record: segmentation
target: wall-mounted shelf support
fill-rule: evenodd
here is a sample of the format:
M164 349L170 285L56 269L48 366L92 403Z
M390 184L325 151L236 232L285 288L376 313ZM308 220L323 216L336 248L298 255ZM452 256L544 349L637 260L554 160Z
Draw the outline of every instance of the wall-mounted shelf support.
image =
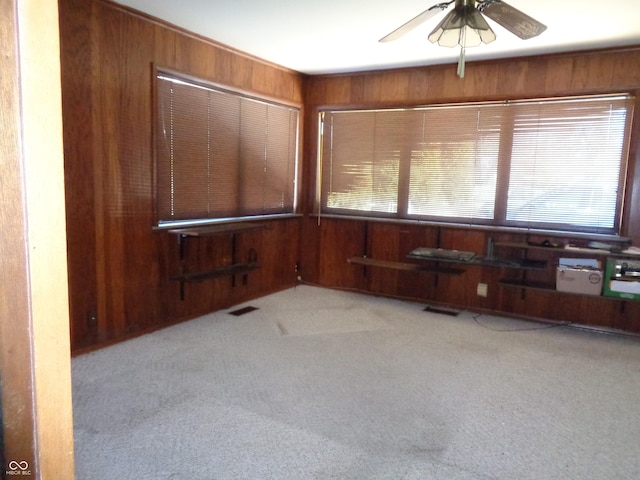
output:
M247 261L243 263L238 263L236 243L237 234L258 230L266 228L265 224L243 223L230 223L170 230L169 232L177 235L181 270L180 274L172 276L171 280L180 282L180 299L185 300L185 284L189 282L199 282L207 279L230 276L235 287L235 276L240 274L245 276L242 283L246 284L246 274L260 267L255 249L250 249ZM219 267L212 270L189 272L186 265L187 255L187 238L228 235L231 242L232 264Z

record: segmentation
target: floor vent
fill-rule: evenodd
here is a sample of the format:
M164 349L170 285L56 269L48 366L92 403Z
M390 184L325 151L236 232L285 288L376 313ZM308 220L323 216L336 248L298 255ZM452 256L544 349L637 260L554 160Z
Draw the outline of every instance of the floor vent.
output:
M240 316L258 309L257 307L249 306L241 308L240 309L229 312L229 314L236 316Z
M443 314L453 316L458 316L460 312L460 311L443 307L439 307L425 306L424 311L435 313Z

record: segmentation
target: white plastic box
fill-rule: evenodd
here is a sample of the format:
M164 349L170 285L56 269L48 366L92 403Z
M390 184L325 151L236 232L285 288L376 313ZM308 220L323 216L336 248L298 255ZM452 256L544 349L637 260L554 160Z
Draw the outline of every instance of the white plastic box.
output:
M592 295L601 295L603 286L603 273L601 269L585 267L579 267L558 265L557 269L556 282L556 287L557 291L572 293Z

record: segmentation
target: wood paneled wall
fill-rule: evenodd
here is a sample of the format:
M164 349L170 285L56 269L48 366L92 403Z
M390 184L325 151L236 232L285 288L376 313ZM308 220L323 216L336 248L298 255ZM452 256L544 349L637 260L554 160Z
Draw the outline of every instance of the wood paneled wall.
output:
M194 76L291 103L303 104L303 75L253 58L107 1L97 0L59 0L60 20L69 278L72 347L75 352L122 339L128 336L216 310L293 285L301 219L269 221L266 229L238 236L237 254L241 256L250 248L256 248L262 268L250 274L246 282L232 282L232 278L221 278L185 285L185 300L180 300L179 283L168 279L180 269L176 235L153 230L153 65L164 66ZM209 237L189 244L191 257L224 262L229 260L230 239L226 237Z
M329 218L314 218L315 179L317 152L317 113L322 108L359 108L396 107L455 102L514 99L619 92L640 93L640 48L621 49L483 62L468 62L464 80L457 77L455 65L450 65L341 75L315 76L308 79L306 100L305 149L306 171L305 184L307 218L303 228L306 248L301 264L301 274L306 281L329 287L349 288L372 293L420 300L480 311L488 311L539 319L581 323L592 326L640 332L640 302L627 302L533 290L506 288L497 284L500 278L520 275L506 269L472 266L459 276L438 275L348 264L346 258L365 255L371 258L401 262L412 249L421 246L434 246L485 253L490 236L496 240L542 240L547 237L519 235L489 230ZM623 227L623 235L631 237L636 245L640 245L640 104L637 103L632 137ZM532 255L549 260L547 270L528 274L530 279L553 280L557 255L543 255L536 251ZM475 291L478 283L488 283L488 297L479 297ZM522 252L504 252L515 256Z
M440 240L443 246L484 252L489 236L487 231L377 222L313 217L317 147L317 111L323 107L367 107L404 106L444 102L640 91L640 48L624 49L487 62L468 62L465 79L457 79L454 65L341 75L307 77L238 52L105 0L59 0L60 22L69 280L72 349L77 352L239 303L295 284L297 274L310 283L448 304L467 308L640 331L640 304L572 296L559 300L557 294L501 288L496 284L504 271L473 266L461 277L449 277L350 265L345 259L366 253L380 259L402 260L410 249ZM256 248L262 268L249 274L247 282L221 278L186 285L184 300L180 299L180 284L169 279L181 269L176 236L153 230L153 64L284 101L304 104L302 202L304 217L266 222L268 228L239 235L235 253L241 257ZM640 108L636 109L623 232L640 244ZM230 261L231 240L223 236L188 242L189 256L204 267ZM489 284L488 298L476 296L477 282Z

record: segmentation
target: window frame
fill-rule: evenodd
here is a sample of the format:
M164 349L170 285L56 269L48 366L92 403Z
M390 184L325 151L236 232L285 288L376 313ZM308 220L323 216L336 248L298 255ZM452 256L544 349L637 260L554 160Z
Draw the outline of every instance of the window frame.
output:
M286 218L299 216L301 178L301 140L303 104L297 102L260 94L243 89L213 81L179 71L154 64L152 70L153 98L153 133L152 137L153 163L153 180L152 189L154 220L154 229L160 230L205 225L277 218ZM187 86L192 86L235 98L239 101L245 100L277 108L281 107L295 113L295 123L292 153L292 176L287 178L292 182L291 191L292 201L290 211L239 215L211 216L201 216L190 218L167 219L162 216L159 206L159 190L160 150L159 143L161 134L160 121L161 112L159 80L164 77ZM265 137L265 146L269 139ZM238 191L242 189L240 184Z
M629 166L636 99L633 91L600 94L503 100L419 105L404 107L358 108L326 106L318 109L318 142L316 180L315 212L320 216L332 216L432 224L443 225L458 225L510 230L522 230L544 232L556 232L568 234L593 234L619 237L622 231ZM509 196L509 178L514 140L514 122L512 117L507 123L509 127L501 131L500 148L501 152L498 157L496 170L497 178L494 192L495 204L495 211L492 219L420 215L412 215L407 212L408 198L398 200L398 208L395 213L391 213L327 207L327 193L324 187L324 139L326 132L325 116L335 113L362 112L385 112L397 110L407 111L422 110L444 107L469 107L478 106L532 104L548 102L589 100L590 99L600 100L625 99L626 108L618 183L616 194L616 203L612 227L591 226L555 223L536 223L508 220L507 215ZM398 196L405 195L410 178L401 179L397 188ZM400 165L400 171L406 171L408 167ZM411 159L403 158L402 163L409 163Z

